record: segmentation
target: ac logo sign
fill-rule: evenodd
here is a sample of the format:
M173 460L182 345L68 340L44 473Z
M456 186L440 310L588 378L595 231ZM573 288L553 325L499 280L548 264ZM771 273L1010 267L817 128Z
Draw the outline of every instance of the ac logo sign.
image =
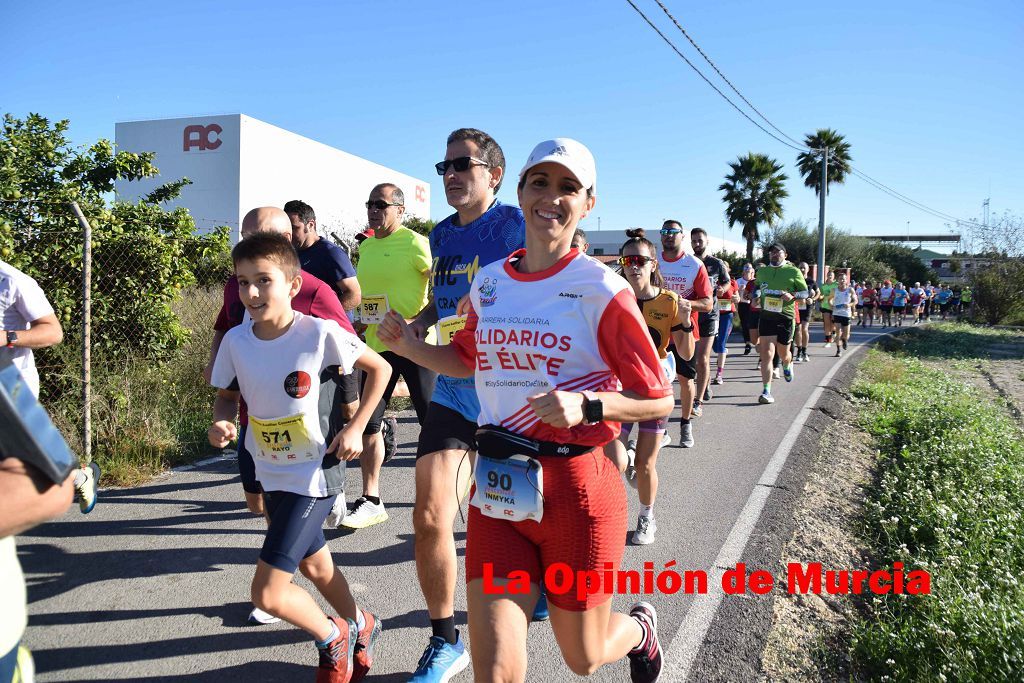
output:
M222 142L219 136L223 131L222 127L215 123L207 126L197 125L190 125L185 127L183 133L183 151L188 152L193 148L197 148L201 151L214 150L220 147Z
M415 200L418 202L426 202L426 191L424 187L418 184L415 188Z

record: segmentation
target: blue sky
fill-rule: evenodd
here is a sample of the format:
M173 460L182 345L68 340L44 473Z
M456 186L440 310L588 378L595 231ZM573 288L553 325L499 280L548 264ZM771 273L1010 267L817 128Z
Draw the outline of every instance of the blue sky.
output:
M817 220L817 198L797 177L794 152L765 135L729 107L659 39L624 0L484 2L377 2L354 0L340 3L181 2L9 2L0 31L9 59L0 93L0 110L22 116L31 111L53 118L70 118L76 144L113 137L114 121L240 112L433 182L433 218L449 213L431 165L443 157L446 133L462 125L485 129L502 144L514 174L537 141L554 136L576 137L590 147L598 161L599 200L586 228L657 227L667 216L723 234L720 184L731 160L751 150L782 160L790 177L784 218ZM738 88L779 127L797 139L819 127L834 127L847 136L857 168L921 203L962 218L980 217L982 200L990 196L993 212L1024 214L1024 140L1020 130L1024 104L1024 3L929 1L834 3L738 1L714 3L667 0L668 8ZM890 198L855 177L831 191L827 219L858 234L901 232L947 232L944 222ZM635 0L693 62L712 73L652 0ZM515 203L514 184L506 184L500 199ZM726 237L739 241L739 226Z

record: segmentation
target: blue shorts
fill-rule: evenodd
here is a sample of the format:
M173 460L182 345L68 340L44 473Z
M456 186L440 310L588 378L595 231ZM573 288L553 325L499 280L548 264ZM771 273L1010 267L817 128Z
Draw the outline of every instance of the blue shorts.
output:
M255 494L262 493L263 489L256 477L254 460L251 454L245 446L245 441L247 425L241 427L238 434L237 449L237 457L239 472L243 488L246 493Z
M0 657L0 683L12 683L17 672L18 661L19 643L15 643L14 647L8 652Z
M719 354L726 352L727 343L732 330L733 322L733 317L731 313L721 315L720 319L718 331L713 343L712 349L714 353Z
M334 496L318 498L280 491L265 492L266 507L269 520L269 526L259 558L268 564L283 571L294 573L302 560L314 554L327 544L323 532L323 525L332 507Z

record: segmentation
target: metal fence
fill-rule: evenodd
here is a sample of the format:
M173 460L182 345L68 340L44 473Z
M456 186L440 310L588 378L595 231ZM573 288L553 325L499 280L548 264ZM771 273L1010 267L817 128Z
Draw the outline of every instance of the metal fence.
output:
M195 284L196 271L209 265L190 252L193 240L183 237L180 245L167 242L176 239L150 230L94 231L86 216L79 217L77 234L69 234L68 228L40 228L16 237L25 253L4 258L37 279L62 325L65 337L61 345L34 351L41 384L41 400L73 449L86 460L94 457L116 481L128 482L141 479L170 465L188 461L207 450L206 434L214 392L202 378L212 338L212 326L221 304L223 276Z

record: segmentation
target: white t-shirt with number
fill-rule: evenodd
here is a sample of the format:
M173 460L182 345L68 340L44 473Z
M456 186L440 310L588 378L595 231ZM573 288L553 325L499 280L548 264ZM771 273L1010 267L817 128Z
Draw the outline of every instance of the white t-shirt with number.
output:
M3 330L20 332L29 329L32 322L55 312L35 280L7 263L0 260L0 318ZM39 390L39 377L35 366L33 353L31 349L23 347L6 348L0 346L0 367L12 362L20 371L28 387L38 396Z
M320 375L329 366L340 366L344 374L349 374L366 347L364 343L333 321L320 319L294 312L294 322L285 334L273 340L259 340L253 332L253 322L249 320L227 332L220 347L213 369L211 383L218 388L240 390L248 403L249 419L245 445L254 458L257 479L266 491L285 491L315 497L327 496L327 485L321 466L327 445L320 429L318 405Z

